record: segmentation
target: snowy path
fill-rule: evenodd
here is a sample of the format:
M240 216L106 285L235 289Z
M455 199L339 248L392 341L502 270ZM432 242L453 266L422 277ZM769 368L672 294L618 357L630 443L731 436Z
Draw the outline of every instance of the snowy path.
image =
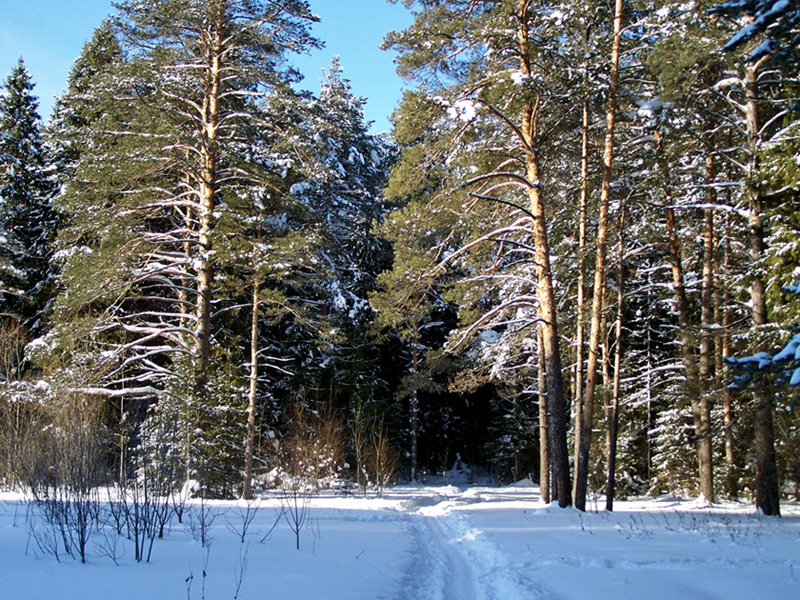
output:
M462 496L457 500L449 500L436 495L432 498L405 503L413 542L412 557L404 578L403 600L530 600L542 597L535 583L522 577L509 560L459 509L479 500Z
M297 600L531 600L674 600L679 597L695 600L796 600L800 589L800 503L785 502L781 519L761 517L746 503L709 505L667 497L618 502L616 512L582 512L541 503L538 488L530 487L455 486L448 482L437 485L408 485L387 489L380 499L324 493L311 499L309 519L301 533L301 549L296 551L296 537L280 516L280 498L266 496L253 505L259 507L244 543L237 531L249 506L241 501L212 501L204 505L217 516L210 528L211 549L200 547L191 528L175 523L164 540L157 540L151 564L136 564L131 541L116 536L112 527L94 533L86 565L62 555L60 564L31 538L32 526L43 527L42 520L26 524L27 504L19 494L0 491L0 563L4 579L0 598L18 600L175 600L180 598L222 600L236 596L241 600ZM188 510L197 511L201 505L192 500Z

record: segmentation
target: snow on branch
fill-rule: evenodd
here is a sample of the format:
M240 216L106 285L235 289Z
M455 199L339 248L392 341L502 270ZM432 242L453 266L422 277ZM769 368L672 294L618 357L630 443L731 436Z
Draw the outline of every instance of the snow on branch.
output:
M782 367L791 363L791 375L789 379L789 386L795 386L800 385L800 331L797 331L781 350L773 355L766 352L760 352L748 357L740 358L725 358L726 362L735 367L737 366L748 370L750 372L743 376L735 377L735 382L728 388L737 391L740 387L739 383L748 384L752 378L752 373L758 371L764 371L771 367ZM782 289L786 293L800 296L800 282Z
M511 299L504 302L484 314L472 324L463 331L453 343L448 342L445 349L446 353L450 354L455 353L481 329L496 316L511 308L528 307L533 307L538 308L539 304L538 297L527 295L523 295ZM544 322L541 318L530 320L530 325L534 324Z

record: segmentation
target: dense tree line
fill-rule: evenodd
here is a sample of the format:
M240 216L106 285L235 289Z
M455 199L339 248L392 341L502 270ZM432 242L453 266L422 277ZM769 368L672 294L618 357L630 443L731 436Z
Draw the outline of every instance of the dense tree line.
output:
M412 83L395 115L393 137L372 134L335 58L317 96L301 91L289 55L321 44L310 34L315 18L306 1L150 0L122 3L86 44L46 126L41 124L31 78L21 60L6 80L0 104L0 377L2 381L2 474L8 484L36 482L68 414L91 414L103 483L121 483L158 465L157 487L166 492L198 479L205 494L252 496L254 487L303 462L314 476L383 485L399 457L401 476L413 479L449 468L458 456L502 479L534 476L545 498L584 509L592 493L605 493L609 510L616 494L681 493L752 498L766 514L779 514L780 496L800 493L797 402L780 348L798 308L783 292L797 280L796 11L786 2L533 2L529 0L406 0L416 19L406 31L388 33L385 46L398 52L398 71Z

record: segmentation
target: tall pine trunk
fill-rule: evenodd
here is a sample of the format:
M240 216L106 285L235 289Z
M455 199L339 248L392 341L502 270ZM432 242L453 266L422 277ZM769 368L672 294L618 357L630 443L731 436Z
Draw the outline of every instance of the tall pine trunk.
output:
M252 487L255 438L255 416L257 395L259 338L258 333L258 317L260 305L258 279L256 276L253 286L253 292L251 308L250 357L249 387L245 445L243 487L242 498L249 501L253 496Z
M409 398L410 451L411 481L415 481L417 476L418 454L419 407L419 400L416 379L412 384L412 388ZM412 377L416 377L419 371L419 363L420 359L419 354L420 334L419 325L415 322L413 327L412 338L412 358L411 371Z
M704 222L703 283L701 297L701 325L699 375L701 389L699 389L699 428L697 432L701 490L707 501L711 503L715 502L715 493L713 483L713 458L711 420L711 401L714 384L713 374L714 364L714 346L711 333L714 323L714 304L713 300L715 261L714 210L709 208L704 211ZM715 200L711 184L715 177L714 156L708 156L706 166L707 201L710 205Z
M733 427L734 420L732 402L732 395L727 389L727 385L724 379L724 360L731 355L731 342L730 329L732 325L732 315L728 307L731 301L727 278L730 256L729 248L727 243L723 244L717 239L716 245L723 248L722 266L715 273L715 284L716 292L714 300L715 320L716 326L723 334L716 339L715 357L716 367L715 376L717 389L721 390L724 416L725 460L728 472L725 481L725 491L730 498L738 498L738 479L735 475L735 461Z
M538 188L538 164L533 158L529 157L528 179L535 184L529 191L531 212L533 216L534 243L536 248L535 259L537 266L537 283L540 308L542 344L545 370L550 437L550 450L553 472L552 485L555 497L562 508L569 505L571 492L568 451L566 441L566 409L564 400L562 367L557 325L557 315L550 261L550 252L546 227L546 217Z
M759 270L765 249L763 219L763 200L759 192L752 183L758 169L758 152L760 143L759 94L758 84L759 64L747 65L745 72L746 94L746 119L750 157L747 189L749 197L749 239L750 257L755 270L751 284L751 313L754 330L753 337L757 343L757 331L767 323L767 313L764 282ZM755 427L756 467L756 506L766 515L780 515L780 507L774 435L773 396L759 383L753 385L753 396L756 408Z
M539 479L540 489L540 494L542 501L549 504L551 500L551 469L550 448L547 391L546 370L543 346L543 335L540 327L538 332L539 366L538 390L539 422L540 475Z
M217 149L220 113L221 82L223 69L223 57L226 51L222 39L222 23L218 21L213 29L212 38L208 51L209 55L208 71L204 103L204 122L201 126L201 138L204 142L199 147L202 163L199 186L199 241L201 254L197 258L197 291L198 297L195 354L195 383L198 396L203 397L208 378L211 330L212 287L214 272L211 260L212 244L211 236L216 224L214 213L217 203L218 185L218 164Z
M576 443L581 437L581 418L583 397L584 357L585 333L584 318L586 287L585 282L588 197L589 119L589 100L584 100L582 108L581 177L581 185L578 234L578 262L576 307L575 376L574 396L575 400L575 435ZM575 447L575 459L576 465L578 460L578 443ZM578 481L576 477L573 484ZM573 497L575 492L573 487Z
M548 408L552 478L551 482L552 494L562 508L571 505L571 490L567 441L566 408L564 398L562 364L557 324L557 313L550 259L550 248L547 229L547 218L540 188L540 171L537 129L540 105L537 97L526 101L523 106L521 131L525 148L526 176L528 183L528 197L532 219L532 228L535 251L534 259L536 267L542 346L544 361ZM532 75L528 21L529 1L520 0L518 38L520 54L520 69L526 78Z
M674 209L670 206L666 210L667 233L669 240L669 254L672 265L673 285L678 316L679 335L684 372L684 393L691 403L694 429L694 442L697 452L700 492L710 501L713 496L713 481L710 477L712 471L710 461L712 456L705 449L710 449L710 431L704 428L700 398L703 394L698 365L694 353L695 339L692 330L683 273L681 244L675 221ZM708 441L707 446L702 443Z
M580 428L580 437L576 442L578 449L576 468L575 505L579 510L585 510L588 484L590 453L594 412L594 400L597 383L600 347L607 246L609 204L611 188L617 103L617 94L619 79L619 63L623 6L623 0L616 0L614 14L607 113L607 120L603 159L603 174L598 221L595 270L587 369Z
M617 312L615 326L615 334L616 340L614 358L613 381L613 399L608 420L608 461L606 499L606 510L613 511L613 504L615 497L615 478L617 457L619 414L621 399L621 367L623 324L624 292L625 277L624 266L625 247L624 240L624 217L625 209L624 204L620 207L619 226L619 238L617 288Z

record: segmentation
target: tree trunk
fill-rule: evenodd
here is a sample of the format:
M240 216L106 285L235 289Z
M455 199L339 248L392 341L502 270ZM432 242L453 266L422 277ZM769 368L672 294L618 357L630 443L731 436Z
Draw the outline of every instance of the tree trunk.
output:
M711 419L711 396L714 384L713 377L713 341L711 333L714 323L714 313L713 300L715 252L714 247L714 209L705 209L705 216L703 266L703 284L701 298L701 327L699 373L699 412L700 426L697 432L701 490L707 501L711 503L716 502L713 484L713 461ZM714 180L714 164L713 155L707 158L706 181L709 185ZM707 201L714 202L712 187L708 185Z
M723 334L716 339L715 361L716 365L716 388L721 390L723 404L724 418L725 457L728 472L725 482L727 496L734 499L738 497L738 479L734 474L735 464L733 429L733 414L731 393L727 390L727 386L724 380L724 359L730 356L730 329L732 325L731 311L727 308L731 300L726 275L729 266L730 254L726 243L723 250L724 254L721 268L716 270L715 322ZM719 239L715 245L720 246Z
M582 410L583 394L585 328L584 324L585 294L586 247L587 237L588 185L589 142L589 124L590 108L589 101L585 97L582 108L581 143L581 185L578 232L578 270L577 277L575 363L574 408L575 436L576 441L574 458L576 465L578 460L578 441L581 437ZM588 85L588 59L584 62L584 85ZM585 34L585 52L588 58L588 51L589 28L587 27ZM573 498L575 494L574 484L578 481L576 477L573 483Z
M539 99L533 98L524 103L521 128L526 156L526 176L530 185L528 190L534 245L540 318L542 322L540 326L545 367L550 440L550 451L553 475L551 485L553 494L562 508L571 505L571 491L567 442L566 411L563 389L563 374L557 326L557 314L550 260L550 252L545 209L540 192L539 159L537 132ZM520 52L520 68L524 75L529 76L533 73L530 61L528 15L530 1L520 0L518 37Z
M585 510L588 482L590 453L593 421L594 399L597 379L601 332L602 299L605 282L608 224L608 212L611 188L614 147L614 134L617 106L617 91L619 79L619 62L623 5L623 0L615 0L612 50L607 112L607 126L604 146L603 167L603 175L598 222L596 259L587 370L580 429L580 439L576 440L578 448L578 459L576 465L575 506L580 510Z
M540 495L543 502L549 504L551 501L551 490L550 479L551 463L549 447L549 430L547 394L546 369L544 357L543 342L543 334L540 327L538 332L539 366L539 378L538 385L539 393L538 397L539 413L539 426L540 472L539 482L540 486Z
M571 488L570 483L568 454L566 440L566 409L564 401L561 358L557 328L556 308L550 264L550 253L545 223L545 214L537 186L530 190L531 211L534 216L533 220L534 240L536 251L535 261L537 265L538 293L540 308L543 353L544 357L550 437L550 448L554 478L553 485L556 498L562 508L569 505ZM530 180L538 183L538 173L533 169L529 169Z
M710 464L705 462L711 458L704 453L702 443L709 435L708 431L703 429L703 423L700 399L702 393L698 366L693 351L695 343L688 312L688 305L682 267L681 245L676 226L673 207L667 207L666 212L667 233L669 238L669 253L672 264L673 282L678 320L682 359L684 364L685 376L684 391L691 404L695 435L693 440L697 450L698 469L700 488L701 493L710 501L708 494L713 494L713 481L707 478L711 471Z
M617 315L615 327L616 346L614 356L613 383L613 401L608 426L608 436L609 440L608 449L608 462L606 501L606 510L613 511L613 504L615 496L615 481L618 435L619 413L621 394L621 370L623 309L625 276L624 269L624 213L625 209L624 205L620 207L619 226L619 239L617 293Z
M768 323L765 296L765 287L762 277L758 271L765 249L763 222L763 201L758 190L751 184L758 168L758 153L760 142L760 124L758 108L758 64L746 67L745 77L747 102L746 107L746 119L751 157L748 176L748 191L750 198L749 237L750 257L755 270L751 285L751 311L753 326L753 340L756 344L758 329ZM774 434L772 395L757 381L753 386L753 393L756 409L755 436L756 456L756 506L766 515L776 516L780 514L780 505Z
M410 394L409 401L410 449L411 477L411 481L415 481L417 475L418 453L419 401L416 381L412 383L412 390ZM412 336L412 358L411 373L414 378L419 371L419 347L420 335L418 326L415 324ZM447 470L447 464L443 467Z
M258 339L259 287L257 276L253 286L250 349L250 375L246 431L243 491L242 496L246 501L252 499L252 483L255 430L255 417L257 393L258 369L258 352L259 346Z
M210 348L212 288L214 271L211 261L212 242L210 238L216 223L214 215L217 201L218 176L217 142L219 126L223 47L221 32L222 25L218 23L214 29L213 40L209 48L210 60L205 101L205 120L200 133L204 143L199 147L203 163L199 185L199 239L201 255L197 257L197 282L198 292L195 356L195 382L198 395L203 396L208 380L208 371Z

